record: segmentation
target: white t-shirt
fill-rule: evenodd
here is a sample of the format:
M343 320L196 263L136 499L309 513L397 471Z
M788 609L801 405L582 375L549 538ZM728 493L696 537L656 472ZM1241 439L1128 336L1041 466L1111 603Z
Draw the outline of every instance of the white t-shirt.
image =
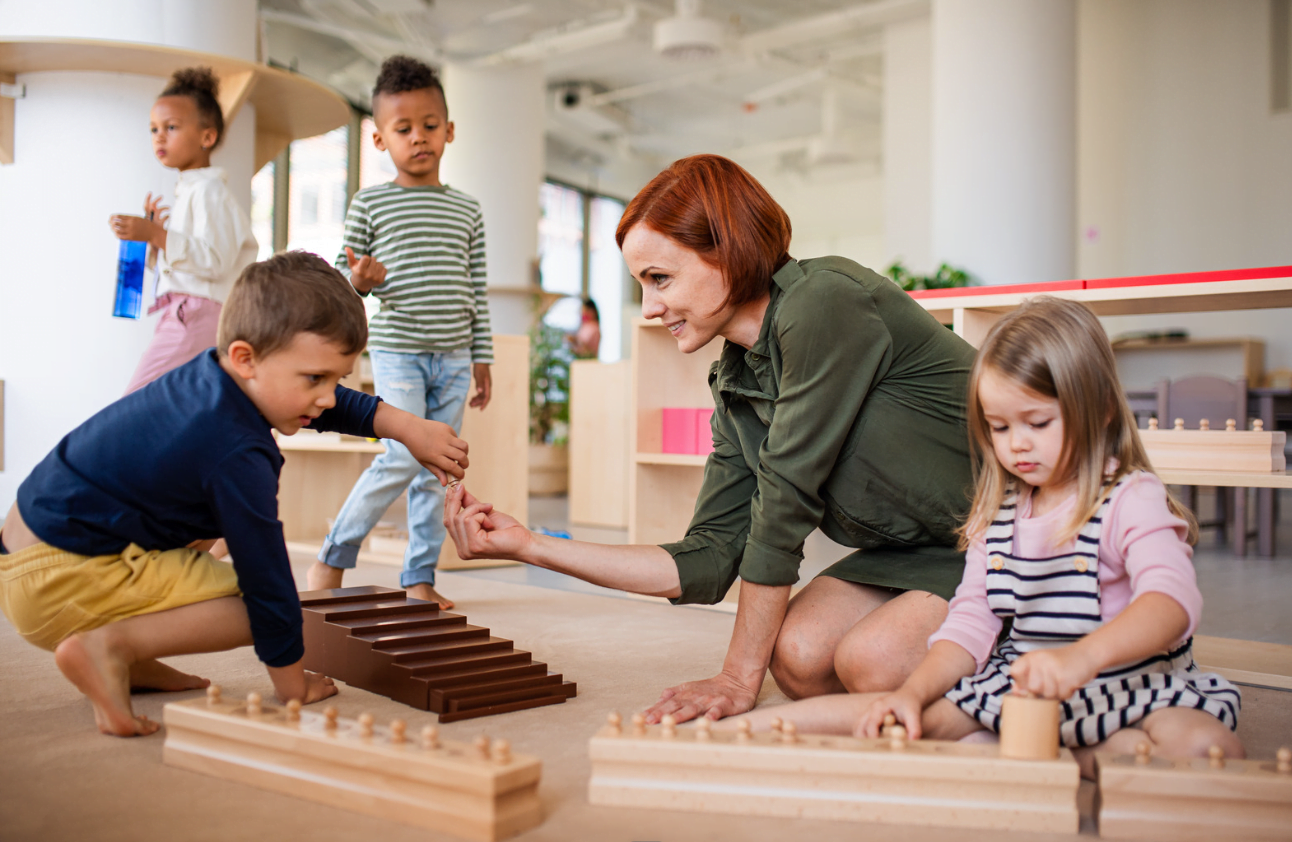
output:
M258 244L252 232L249 216L236 202L228 189L224 169L217 167L208 167L180 172L167 229L166 247L157 257L158 280L157 295L174 292L204 297L223 303L242 270L257 258Z

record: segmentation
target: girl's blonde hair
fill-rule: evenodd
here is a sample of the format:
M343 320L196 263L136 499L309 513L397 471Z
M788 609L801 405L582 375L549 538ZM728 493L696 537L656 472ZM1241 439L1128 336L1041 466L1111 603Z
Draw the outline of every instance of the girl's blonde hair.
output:
M1002 503L1012 477L995 457L990 428L980 407L979 386L984 372L989 369L1040 395L1058 401L1064 429L1064 451L1054 475L1076 477L1077 501L1072 518L1054 538L1056 545L1070 541L1093 516L1116 480L1135 471L1154 472L1138 433L1136 422L1119 382L1112 348L1100 322L1091 310L1079 302L1039 295L1000 319L990 331L978 353L971 371L967 403L968 428L976 483L973 505L960 531L960 550L981 537ZM1197 540L1197 521L1167 492L1170 511L1187 522L1189 544ZM1107 474L1112 459L1116 466Z

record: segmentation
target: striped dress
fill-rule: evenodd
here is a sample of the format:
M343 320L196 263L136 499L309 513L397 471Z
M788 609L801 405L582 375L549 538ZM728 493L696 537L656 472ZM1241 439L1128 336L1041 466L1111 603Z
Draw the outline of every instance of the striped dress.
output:
M1102 626L1098 553L1102 527L1112 496L1111 488L1095 516L1080 530L1072 551L1048 558L1030 558L1017 555L1014 537L1018 492L1011 488L984 538L989 558L986 581L988 605L997 616L1014 620L1008 637L998 645L981 672L961 680L945 697L991 731L999 731L1001 698L1010 691L1010 666L1020 655L1040 649L1055 648L1073 643ZM1192 659L1191 638L1172 651L1159 653L1132 664L1113 667L1099 674L1062 704L1061 742L1068 747L1093 746L1121 728L1132 726L1153 711L1169 707L1191 707L1210 713L1235 730L1240 702L1239 690L1218 675L1200 672Z
M442 353L470 347L473 363L493 363L493 351L487 299L484 222L477 200L450 187L403 187L392 182L363 189L355 195L347 212L342 248L336 266L349 278L345 247L350 247L357 256L370 255L387 267L386 280L370 292L381 301L381 310L370 321L369 347L401 353Z

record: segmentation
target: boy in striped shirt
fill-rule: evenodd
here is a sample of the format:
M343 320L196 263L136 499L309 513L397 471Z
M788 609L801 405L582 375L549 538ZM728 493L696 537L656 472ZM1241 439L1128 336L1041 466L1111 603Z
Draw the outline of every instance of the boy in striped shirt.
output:
M399 409L460 429L473 375L476 386L469 405L482 409L490 402L492 345L486 294L484 226L480 206L474 198L440 183L440 158L454 134L441 84L432 68L408 56L394 56L384 61L373 92L374 146L389 152L398 173L393 182L358 191L346 215L343 251L336 263L361 295L375 294L383 306L370 322L368 347L378 396ZM412 597L433 602L448 610L455 604L434 590L436 565L445 534L443 523L443 490L436 478L416 461L404 446L391 440L353 488L307 577L310 589L340 588L344 571L354 567L362 541L388 507L407 487L409 542L400 583Z

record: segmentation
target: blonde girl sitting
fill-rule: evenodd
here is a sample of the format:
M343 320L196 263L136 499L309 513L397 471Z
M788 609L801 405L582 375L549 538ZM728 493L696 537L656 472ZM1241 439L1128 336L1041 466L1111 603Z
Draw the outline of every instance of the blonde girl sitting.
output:
M1086 777L1093 777L1091 750L1097 746L1130 753L1144 741L1158 754L1173 757L1205 756L1213 744L1233 758L1245 755L1236 734L1240 692L1221 677L1196 669L1190 643L1203 606L1190 556L1197 527L1153 472L1117 377L1112 349L1097 318L1083 304L1039 296L1000 320L985 340L972 369L967 407L976 478L975 500L960 536L967 555L964 577L925 658L899 689L887 694L822 697L757 714L758 723L775 715L794 720L800 730L853 731L859 736L877 736L886 714L892 713L913 737L958 740L980 731L998 731L1002 697L1009 691L1062 700L1061 743L1073 749ZM1013 620L1008 636L997 642L1006 619Z

